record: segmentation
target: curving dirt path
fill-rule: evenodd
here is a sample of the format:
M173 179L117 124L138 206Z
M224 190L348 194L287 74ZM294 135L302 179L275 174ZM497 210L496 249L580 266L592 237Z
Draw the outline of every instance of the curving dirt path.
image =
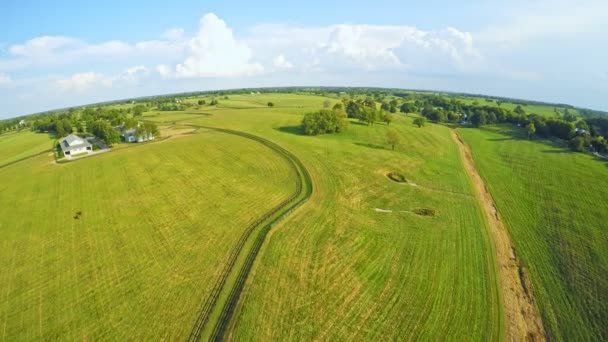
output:
M518 257L510 240L509 234L501 220L492 197L475 167L471 152L469 148L454 129L450 129L451 135L458 147L462 162L475 188L475 195L484 211L488 223L490 236L494 242L496 257L499 268L500 289L505 318L506 341L541 341L546 339L541 317L536 306L530 284Z

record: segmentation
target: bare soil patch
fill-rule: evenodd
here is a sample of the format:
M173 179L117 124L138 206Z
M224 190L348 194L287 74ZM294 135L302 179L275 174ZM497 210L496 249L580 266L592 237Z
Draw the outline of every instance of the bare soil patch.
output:
M437 210L436 209L428 208L417 208L411 211L414 213L420 216L429 216L431 217L436 216L437 212Z
M464 166L474 186L475 195L483 209L488 223L490 235L493 239L498 266L502 299L506 321L506 341L544 341L546 337L541 317L535 303L531 284L519 259L516 254L505 226L501 220L495 204L481 177L475 167L470 149L462 140L456 131L452 128L451 135L459 149L460 156Z
M407 180L405 176L401 174L394 172L389 172L387 175L387 177L391 180L395 182L402 183L407 183Z

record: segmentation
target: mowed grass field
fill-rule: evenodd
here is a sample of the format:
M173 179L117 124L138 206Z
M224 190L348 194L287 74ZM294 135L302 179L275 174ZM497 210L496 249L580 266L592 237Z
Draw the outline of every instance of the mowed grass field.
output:
M353 123L344 134L313 137L298 135L298 128L303 112L320 109L325 98L311 100L303 96L304 109L297 105L297 95L292 95L292 108L273 108L218 110L211 116L182 122L237 129L262 136L290 150L302 160L312 175L315 189L312 199L274 228L257 260L226 337L233 340L344 340L387 339L499 339L503 332L494 258L485 223L459 159L457 148L451 139L448 127L433 125L419 129L412 124L412 118L399 117L390 127L401 134L404 144L392 152L385 142L387 125L364 126ZM413 184L399 184L387 179L387 172L400 172ZM418 216L412 212L419 207L438 210L435 217ZM283 96L276 96L275 105L279 107Z
M241 137L210 131L201 131L156 143L141 145L65 164L52 164L52 157L43 155L0 169L0 317L0 340L184 340L190 333L200 306L204 302L236 241L249 224L292 194L295 187L294 178L285 160L263 145ZM34 139L29 135L22 135L26 139Z
M476 166L493 196L518 253L522 258L534 286L534 292L546 329L552 339L570 341L600 341L608 338L608 164L591 156L554 147L548 142L527 141L522 131L510 126L500 126L481 129L459 129L460 134L471 147Z
M44 151L53 149L54 138L47 134L39 134L27 131L16 133L12 133L0 135L0 166L2 166L27 157L40 153Z

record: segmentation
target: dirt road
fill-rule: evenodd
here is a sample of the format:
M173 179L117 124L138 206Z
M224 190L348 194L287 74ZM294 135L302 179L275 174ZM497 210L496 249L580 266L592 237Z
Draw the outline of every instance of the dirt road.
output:
M545 333L540 315L535 303L529 281L514 250L508 232L501 220L494 202L474 164L470 149L462 140L456 131L452 128L451 133L453 139L458 146L461 159L466 170L475 188L475 195L484 211L488 223L490 235L493 239L499 271L500 288L505 319L506 341L545 341Z

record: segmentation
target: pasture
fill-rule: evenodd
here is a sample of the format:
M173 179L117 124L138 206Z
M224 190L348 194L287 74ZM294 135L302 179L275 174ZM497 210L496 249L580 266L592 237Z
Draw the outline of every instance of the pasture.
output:
M22 132L0 135L0 166L8 164L43 152L49 150L53 149L54 138L50 135L46 134L39 134L28 131L24 131Z
M254 220L294 192L294 178L284 160L266 147L241 137L200 129L196 134L120 150L66 164L54 165L51 157L43 155L0 169L0 228L3 237L0 243L0 340L64 339L69 340L141 340L158 339L183 340L189 335L201 302L206 298L229 253L242 231Z
M553 340L606 340L608 336L606 325L608 321L608 237L608 222L605 217L608 212L608 163L600 161L591 156L573 152L544 141L528 141L522 131L507 125L475 129L458 129L462 136L471 148L476 165L495 201L502 218L509 231L517 253L523 260L532 282L536 299L547 331Z
M447 128L433 125L420 129L414 126L411 118L399 118L391 126L403 137L404 145L392 152L385 141L386 125L363 126L353 121L347 132L337 135L311 137L299 135L302 108L295 106L290 108L218 110L208 117L196 119L191 123L234 128L263 136L294 152L304 163L312 175L315 191L310 201L273 229L248 281L227 336L234 340L319 340L388 338L396 339L437 338L473 336L480 339L495 339L502 336L503 327L492 248L481 213ZM395 183L386 176L390 171L404 174L409 183ZM415 211L424 208L436 210L437 216L420 216ZM319 98L315 109L321 108L324 98Z
M212 96L191 97L183 101L196 104L186 111L148 111L140 119L157 122L168 139L142 145L119 145L113 152L57 166L44 154L0 169L0 233L0 284L0 335L2 339L156 339L183 340L190 335L202 304L210 299L234 248L247 227L294 194L297 176L284 158L267 145L239 136L198 127L203 126L228 129L255 135L291 153L310 174L314 190L309 200L274 225L264 240L223 336L230 340L504 340L506 330L494 246L485 218L448 127L429 123L420 129L411 122L418 116L396 114L390 126L378 123L368 126L352 120L346 133L304 137L299 126L304 113L321 109L327 99L333 105L339 98L296 94L217 95L218 106L197 105L199 99L211 100ZM605 340L607 280L606 199L608 164L540 142L522 140L520 132L505 127L458 130L470 146L479 172L486 182L530 279L547 331L556 340ZM11 145L42 146L41 135L25 134ZM225 288L217 292L220 307L236 278L230 272ZM390 128L402 138L393 152L385 138ZM8 160L27 148L14 148L0 157ZM210 321L219 321L219 308L210 311ZM245 264L241 254L235 264Z

